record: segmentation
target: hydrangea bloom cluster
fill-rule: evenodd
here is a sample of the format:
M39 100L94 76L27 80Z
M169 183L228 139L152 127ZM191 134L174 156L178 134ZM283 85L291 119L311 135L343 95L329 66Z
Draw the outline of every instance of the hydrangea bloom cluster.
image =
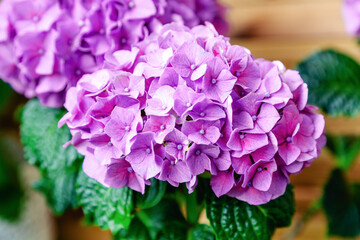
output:
M211 186L216 196L227 195L254 204L263 204L283 194L289 181L289 175L298 173L312 162L319 154L325 142L323 116L314 112L315 107L307 105L307 86L296 71L288 70L279 62L273 62L262 59L254 59L249 50L229 43L228 39L218 34L211 24L190 29L180 24L168 24L135 46L130 51L124 50L113 53L128 56L120 62L114 60L106 63L107 68L85 76L68 93L65 106L69 112L59 122L60 126L66 123L70 129L73 137L71 142L85 158L83 168L86 173L106 186L119 187L127 186L142 193L152 177L165 181L175 186L185 182L190 192L196 187L198 176L208 171L211 175Z
M344 0L343 9L343 16L346 24L346 28L349 34L357 36L360 36L360 1L358 0Z
M37 96L44 105L52 107L61 107L64 102L65 93L69 87L74 86L83 74L90 73L100 69L103 65L106 52L123 49L130 49L131 44L136 43L163 24L174 21L181 22L191 27L208 21L213 22L216 26L225 31L227 27L224 17L224 9L214 0L90 0L3 0L0 5L0 78L11 84L14 89L29 98Z

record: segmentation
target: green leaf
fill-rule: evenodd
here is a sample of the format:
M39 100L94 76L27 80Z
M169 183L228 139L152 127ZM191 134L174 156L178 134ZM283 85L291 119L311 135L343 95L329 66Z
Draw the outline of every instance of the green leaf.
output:
M78 154L74 147L70 146L63 149L63 145L71 139L70 130L65 126L59 129L57 126L58 122L65 112L61 109L48 108L41 105L38 100L30 100L25 106L22 113L20 130L21 140L24 146L25 157L28 161L28 162L48 171L57 171L61 168L72 166L75 161L82 157Z
M114 240L151 240L151 238L149 232L146 227L138 218L134 218L132 221L128 230L124 229L121 229L118 234L114 236Z
M80 166L78 167L74 166L73 168L69 167L65 169L59 169L59 171L41 171L41 177L39 180L32 184L33 188L43 193L44 194L48 204L53 210L57 214L62 214L66 209L77 207L78 203L76 198L75 185L79 170Z
M302 77L309 87L309 103L319 106L324 112L334 116L342 115L351 116L356 116L360 111L360 65L355 60L344 54L331 50L325 50L316 53L306 59L298 65L298 69Z
M282 197L271 201L267 204L263 205L249 205L248 203L226 196L218 198L212 193L209 193L206 200L206 213L212 227L218 239L224 240L227 239L231 240L234 239L257 239L261 240L270 239L276 227L280 227L289 225L294 211L294 199L292 195L292 187L288 187L288 189Z
M268 217L270 217L274 222L276 227L285 227L290 226L292 219L293 216L295 212L295 202L293 190L293 186L289 184L287 187L285 194L276 199L273 200L266 204L260 206L267 212Z
M355 198L351 188L346 181L344 174L344 172L340 169L333 170L329 179L325 186L324 190L323 201L323 206L328 222L328 234L331 236L354 237L360 234L360 224L359 205L357 205L357 199Z
M23 188L20 181L19 164L15 161L13 153L7 145L3 138L1 136L0 141L0 203L0 217L6 220L10 221L14 221L18 220L22 209L24 197L24 193Z
M213 231L210 226L203 224L198 224L191 230L190 240L215 240L215 236Z
M144 224L149 230L152 239L156 239L157 240L166 238L171 239L186 239L187 231L187 224L180 210L179 206L175 200L171 199L163 198L157 205L151 208L138 211L137 216Z
M36 100L30 100L25 106L22 113L20 130L21 140L24 146L25 157L29 163L33 164L39 168L42 178L36 183L33 186L44 194L48 203L56 214L61 214L67 209L77 206L75 190L75 184L79 169L81 169L82 156L78 154L74 147L70 146L64 149L62 146L71 139L70 130L65 126L59 129L57 126L59 120L64 114L64 110L44 107Z
M327 134L327 148L332 152L335 157L337 164L338 167L344 169L344 170L348 169L355 160L360 150L360 137L354 136L335 136Z
M134 215L133 214L134 209L133 200L133 192L129 187L117 188L108 188L102 185L95 180L88 177L82 170L79 174L78 180L76 186L76 191L79 204L83 209L86 218L86 222L100 226L103 229L110 229L115 234L124 228L128 229Z
M150 208L156 205L160 202L164 195L166 190L167 184L167 182L157 180L157 179L153 178L149 180L151 181L151 186L146 186L145 194L143 195L139 193L136 193L136 206L143 209Z

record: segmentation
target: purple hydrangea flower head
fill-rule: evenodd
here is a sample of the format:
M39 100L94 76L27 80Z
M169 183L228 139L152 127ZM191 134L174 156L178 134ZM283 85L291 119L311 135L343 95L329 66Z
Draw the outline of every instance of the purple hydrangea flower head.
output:
M63 105L66 92L70 87L75 86L77 82L84 74L91 73L102 68L106 57L106 53L124 49L128 50L136 43L142 40L152 32L157 30L164 24L172 22L180 22L190 27L207 22L212 22L222 33L227 31L224 8L214 0L192 0L188 1L176 0L96 0L92 1L70 0L3 0L0 5L0 77L7 82L18 92L29 98L38 97L41 103L50 107L59 107ZM106 64L125 65L131 64L131 57L114 55L113 62Z
M280 62L254 58L248 49L238 46L232 46L228 39L218 34L212 25L198 26L191 29L177 22L163 26L130 49L107 53L105 69L84 76L68 91L65 106L69 110L59 123L68 125L73 136L71 142L85 158L84 172L107 186L119 187L128 186L140 193L153 177L177 187L184 182L190 193L196 189L199 176L206 172L211 174L210 184L216 196L227 195L254 204L263 204L282 195L285 191L290 175L299 173L316 159L325 143L324 130L324 117L316 112L316 107L307 105L307 86L296 71L286 69ZM122 54L130 58L126 61L118 57Z

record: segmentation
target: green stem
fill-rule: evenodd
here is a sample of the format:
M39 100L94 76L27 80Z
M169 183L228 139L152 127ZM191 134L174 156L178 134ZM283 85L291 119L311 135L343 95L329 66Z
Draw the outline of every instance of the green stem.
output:
M193 224L197 223L199 216L197 202L197 198L195 190L194 192L190 194L186 194L185 197L186 201L186 205L187 219L189 223Z

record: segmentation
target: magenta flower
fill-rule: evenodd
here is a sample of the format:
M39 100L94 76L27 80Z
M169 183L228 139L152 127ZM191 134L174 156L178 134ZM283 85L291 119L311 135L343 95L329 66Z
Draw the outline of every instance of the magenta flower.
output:
M312 163L325 143L323 116L314 112L316 107L307 105L307 86L296 71L288 70L279 62L254 59L249 50L239 46L231 46L227 39L217 33L210 24L189 29L181 24L172 23L163 27L156 25L157 31L129 49L106 53L105 69L84 75L75 86L69 89L65 105L69 112L60 120L59 125L66 123L73 136L71 142L80 153L85 155L84 172L107 186L128 186L141 193L153 177L177 187L184 182L191 194L195 189L199 178L205 171L211 174L210 185L217 196L227 195L254 204L263 204L282 195L285 191L291 174L297 174ZM106 0L109 16L115 19L128 12Z

